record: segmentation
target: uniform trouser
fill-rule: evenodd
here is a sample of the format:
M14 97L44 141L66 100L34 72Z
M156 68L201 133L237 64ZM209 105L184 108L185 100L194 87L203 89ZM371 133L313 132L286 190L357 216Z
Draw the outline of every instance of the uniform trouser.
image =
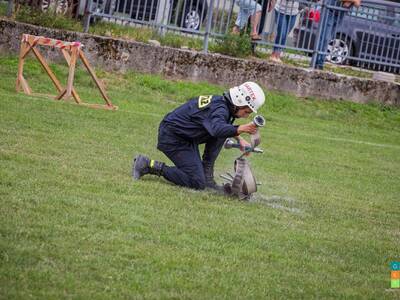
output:
M174 184L195 189L204 189L206 185L206 180L204 172L203 163L209 164L213 164L224 143L224 139L212 139L206 143L205 152L203 156L203 162L200 156L198 144L185 140L177 136L168 129L162 122L159 129L158 144L157 148L165 154L176 166L164 166L163 171L163 177Z

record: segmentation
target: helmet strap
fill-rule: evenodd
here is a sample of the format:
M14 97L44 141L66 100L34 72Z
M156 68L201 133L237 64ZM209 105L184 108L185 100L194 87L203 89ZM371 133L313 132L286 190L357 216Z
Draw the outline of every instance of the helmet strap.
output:
M231 97L228 91L227 91L223 93L224 98L227 100L231 115L235 116L238 110L239 110L239 106L238 108L237 106L233 104Z

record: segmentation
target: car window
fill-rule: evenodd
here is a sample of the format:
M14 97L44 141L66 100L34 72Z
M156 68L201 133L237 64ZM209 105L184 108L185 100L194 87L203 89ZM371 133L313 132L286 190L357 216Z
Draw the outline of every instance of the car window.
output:
M368 20L375 21L385 24L396 26L400 26L400 8L387 6L375 5L369 5L367 6L362 6L358 9L352 10L350 14L355 17L356 17Z
M381 8L377 7L367 6L369 7L363 6L362 6L358 9L350 11L352 16L361 18L375 21L379 21L382 17L384 14L383 10Z

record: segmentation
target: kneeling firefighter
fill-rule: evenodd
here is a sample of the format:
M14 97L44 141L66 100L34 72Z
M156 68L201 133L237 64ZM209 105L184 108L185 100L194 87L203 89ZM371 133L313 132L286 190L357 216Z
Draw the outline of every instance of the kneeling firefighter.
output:
M159 127L157 148L165 154L176 166L168 166L162 162L152 160L143 155L136 156L133 163L132 176L136 180L147 174L162 176L174 184L200 190L207 187L220 190L222 187L217 186L213 174L214 164L226 139L233 136L240 144L242 151L251 145L239 135L243 133L254 134L258 128L253 122L243 125L232 125L236 118L247 118L252 112L256 112L265 103L265 95L260 86L253 82L247 82L232 88L221 96L212 95L193 98L164 117ZM198 144L205 144L204 152L201 159Z

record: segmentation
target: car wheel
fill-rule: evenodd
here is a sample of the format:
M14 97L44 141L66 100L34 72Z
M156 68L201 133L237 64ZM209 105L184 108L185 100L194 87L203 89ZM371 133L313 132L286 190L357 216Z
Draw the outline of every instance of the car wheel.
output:
M50 10L54 11L58 14L62 14L63 15L67 13L68 9L68 0L42 0L41 5L41 7L42 11L46 11Z
M344 40L340 38L336 38L336 39L331 40L328 45L327 54L326 60L331 63L336 64L344 64L350 54L350 51L349 42Z
M189 29L197 30L200 28L201 22L201 11L200 7L196 8L196 7L189 8L191 7L187 7L185 10L185 12L183 20L183 27Z

